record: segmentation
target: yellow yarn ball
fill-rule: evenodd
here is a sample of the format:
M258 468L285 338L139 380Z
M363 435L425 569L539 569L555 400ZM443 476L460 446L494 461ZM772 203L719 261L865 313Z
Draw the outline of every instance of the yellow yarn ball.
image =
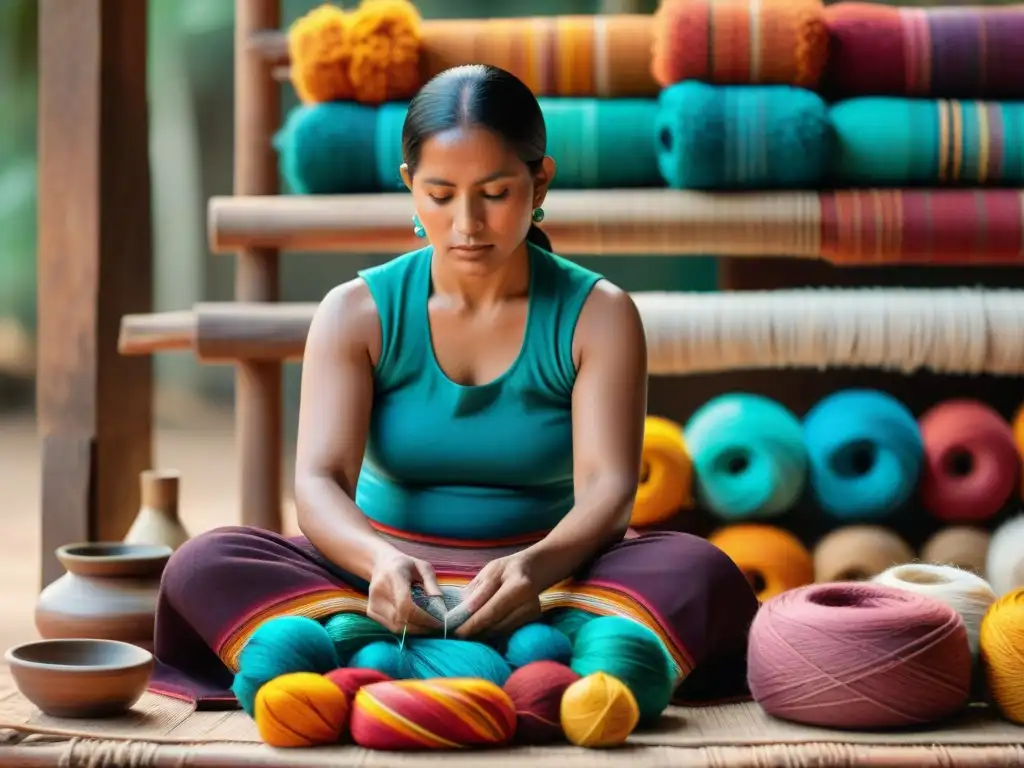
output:
M258 732L265 743L274 747L307 747L336 743L342 735L348 722L349 703L345 693L334 683L322 675L308 672L297 672L280 676L263 685L258 691L255 700L254 717Z
M990 607L982 622L980 632L980 650L992 698L1004 716L1015 723L1024 724L1024 588L1019 588L1003 596Z
M630 522L632 526L643 527L658 524L670 519L679 511L693 506L692 487L692 464L685 445L682 426L668 419L649 415L645 422L642 456L641 479L638 486Z
M578 746L591 748L617 746L623 744L639 722L639 709L636 699L627 686L616 678L602 672L597 672L580 679L568 687L562 696L560 714L563 731L570 742Z
M295 21L290 27L288 33L288 46L290 62L290 79L300 100L307 104L353 99L354 91L350 73L353 45L350 29L351 20L344 10L334 5L326 4L317 7Z

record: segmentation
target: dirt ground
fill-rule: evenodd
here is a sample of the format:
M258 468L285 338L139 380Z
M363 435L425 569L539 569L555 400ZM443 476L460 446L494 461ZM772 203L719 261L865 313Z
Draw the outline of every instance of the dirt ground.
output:
M15 644L37 638L32 616L35 598L39 590L40 556L40 453L34 418L28 415L0 416L0 519L4 522L0 539L0 585L0 652ZM178 468L182 474L180 517L192 535L214 527L238 522L237 464L233 433L233 415L230 410L204 413L201 419L190 419L193 423L157 430L154 446L155 466ZM295 530L291 505L285 501L286 529Z

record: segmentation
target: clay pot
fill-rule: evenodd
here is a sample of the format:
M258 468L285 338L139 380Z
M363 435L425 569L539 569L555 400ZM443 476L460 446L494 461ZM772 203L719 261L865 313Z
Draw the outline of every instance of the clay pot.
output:
M37 630L44 639L83 638L123 641L151 650L153 646L156 606L161 574L173 550L167 545L139 545L105 542L68 544L57 549L55 555L68 572L42 590L36 603L35 620Z
M125 543L134 544L161 544L176 549L189 539L189 535L179 519L178 509L180 474L177 470L147 470L140 473L141 503L139 512L125 538Z

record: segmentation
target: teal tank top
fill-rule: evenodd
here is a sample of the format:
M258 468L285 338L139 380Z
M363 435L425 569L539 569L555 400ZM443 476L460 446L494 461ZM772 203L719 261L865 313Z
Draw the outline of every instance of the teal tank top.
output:
M557 524L574 505L571 397L576 375L572 352L573 337L580 312L599 275L531 244L527 323L520 353L509 369L492 383L467 387L449 380L435 359L429 328L428 301L432 291L430 272L432 249L427 247L358 273L370 290L380 317L382 337L380 357L374 372L374 401L364 461L356 489L356 504L378 528L407 534L416 539L488 543L543 535Z

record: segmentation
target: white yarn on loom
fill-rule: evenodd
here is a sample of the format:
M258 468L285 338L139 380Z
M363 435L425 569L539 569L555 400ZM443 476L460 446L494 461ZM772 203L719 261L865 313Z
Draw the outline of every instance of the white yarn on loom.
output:
M1024 514L1019 514L998 527L991 536L987 557L986 574L989 582L1000 597L1020 587L1024 587Z
M919 563L909 563L891 567L873 578L876 583L909 591L941 601L955 610L963 618L972 655L977 656L979 647L979 634L981 622L990 606L998 598L986 580L968 571L946 565Z
M714 293L638 292L633 295L646 329L650 373L666 375L742 369L868 367L911 373L923 369L946 373L1012 375L1024 373L1024 291L969 289L818 289Z

